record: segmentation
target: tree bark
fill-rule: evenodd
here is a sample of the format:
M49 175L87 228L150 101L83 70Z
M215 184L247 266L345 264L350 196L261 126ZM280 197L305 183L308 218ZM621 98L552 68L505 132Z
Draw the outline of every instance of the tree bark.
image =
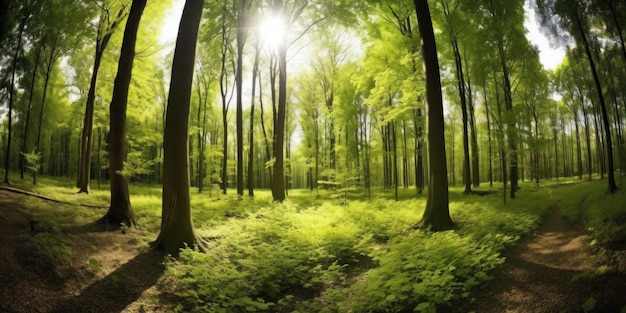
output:
M9 177L10 155L12 136L12 115L13 111L15 75L17 63L22 44L22 37L28 15L25 15L22 19L20 23L18 35L18 41L15 49L11 66L11 80L9 88L9 93L8 118L8 124L7 143L5 157L5 175L4 182L9 184Z
M187 0L185 4L180 22L173 62L164 134L163 190L162 203L162 219L160 233L153 245L163 250L167 254L177 256L181 248L194 245L197 241L193 229L190 207L190 180L187 161L189 161L187 153L189 117L196 45L204 0Z
M27 148L28 150L28 137L30 121L31 117L32 105L32 101L34 93L34 89L38 67L39 67L41 53L42 49L41 44L37 44L35 54L35 62L31 80L30 85L28 102L25 122L24 126L24 130L21 137L21 152L28 153ZM23 175L25 170L25 159L23 155L20 155L20 178L23 179Z
M81 140L81 148L78 185L79 193L89 193L89 188L91 169L91 160L93 141L93 120L98 74L104 52L115 29L121 20L124 12L125 8L121 8L111 26L104 25L109 18L109 11L102 12L100 19L96 41L95 53L91 79L87 99Z
M239 197L243 196L244 185L243 150L243 98L242 100L243 82L243 52L245 41L244 17L242 12L239 12L237 18L237 36L236 40L237 44L237 58L236 71L235 75L237 100L236 105L236 127L237 139L236 146L237 162L236 179L237 193Z
M439 68L435 38L427 0L414 0L420 34L422 39L422 50L426 79L426 91L428 107L429 181L427 202L420 224L435 231L445 230L453 228L454 224L450 217L449 210L449 204L446 157L445 148L443 106Z
M255 144L254 139L254 129L255 99L256 84L259 61L259 57L260 47L258 41L255 47L255 54L253 68L252 79L251 102L250 113L249 136L249 146L248 169L248 194L250 197L254 197L254 176L254 166L255 152L254 148Z
M279 77L278 108L275 123L274 135L275 141L273 146L275 162L272 182L273 186L272 190L273 200L281 202L285 200L285 187L284 164L284 148L286 109L287 85L287 39L286 34L283 34L278 49ZM274 9L281 13L284 7L282 0L276 0L274 4Z
M606 158L608 166L607 172L608 176L608 188L607 193L613 193L618 189L615 181L612 142L609 120L601 84L591 52L584 27L577 12L575 15L575 21L581 36L587 57L589 62L600 104L601 111L606 140Z
M129 197L128 179L120 173L123 169L127 154L126 129L126 116L129 88L132 76L132 72L135 54L135 49L138 30L143 11L146 5L146 0L133 0L131 6L130 13L125 28L118 66L110 107L110 129L108 137L110 187L111 197L109 210L99 221L114 224L123 223L130 227L134 226L135 222Z

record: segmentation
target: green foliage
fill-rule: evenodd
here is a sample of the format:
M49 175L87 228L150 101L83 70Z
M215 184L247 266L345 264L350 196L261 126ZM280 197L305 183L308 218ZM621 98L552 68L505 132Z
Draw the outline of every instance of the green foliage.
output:
M391 243L388 249L378 252L374 259L380 266L368 272L363 283L353 288L356 296L348 305L358 312L399 312L412 308L416 311L433 312L438 305L463 296L467 296L470 289L489 277L487 272L504 261L499 257L497 251L485 244L480 244L467 237L463 238L451 231L431 234L423 231L414 231L408 236L399 241Z
M393 312L407 310L430 312L452 300L467 297L471 288L489 279L489 271L503 262L499 251L536 227L550 205L549 192L528 188L528 194L519 193L529 201L513 203L504 208L499 196L460 196L461 190L452 190L452 214L461 226L461 230L437 233L413 229L421 215L425 199L407 199L400 202L379 198L368 201L351 200L345 205L335 200L312 200L310 192L294 191L288 200L281 204L274 204L269 200L255 207L252 202L224 200L208 202L201 197L192 201L202 218L218 218L197 229L197 234L207 242L207 253L190 249L183 250L179 259L168 261L164 292L174 294L181 301L176 311L220 312L267 311L320 312ZM218 212L232 212L225 219Z
M28 170L30 170L33 174L37 172L38 171L40 166L39 162L40 158L40 153L34 151L30 153L21 153L24 157L26 162L26 166Z
M48 270L57 268L66 265L70 264L72 252L70 248L64 244L59 242L53 234L42 232L30 236L25 244L25 247L29 256L29 260L42 270Z
M592 311L595 307L597 302L593 296L591 296L582 304L582 308L585 313L588 312Z
M556 199L560 212L567 217L571 222L582 223L589 229L595 242L604 245L626 242L626 208L623 204L626 200L626 193L619 191L614 194L610 195L605 194L606 187L602 180L575 184L570 187L555 189L552 193L552 197ZM576 197L572 197L571 194L576 194Z

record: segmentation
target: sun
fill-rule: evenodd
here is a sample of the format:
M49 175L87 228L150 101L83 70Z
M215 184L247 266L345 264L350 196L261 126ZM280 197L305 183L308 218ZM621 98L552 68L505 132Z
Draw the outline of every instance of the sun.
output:
M276 49L281 43L282 39L286 36L287 30L287 24L282 17L278 16L267 16L259 23L258 28L258 34L261 41L262 45L271 49Z

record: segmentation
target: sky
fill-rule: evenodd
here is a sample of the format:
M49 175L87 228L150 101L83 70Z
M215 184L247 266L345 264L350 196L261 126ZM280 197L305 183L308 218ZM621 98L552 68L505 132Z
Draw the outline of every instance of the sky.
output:
M531 43L539 48L540 52L539 56L540 60L544 67L544 69L553 70L561 63L565 55L565 48L560 48L556 49L551 47L548 38L540 31L540 27L536 20L536 16L534 10L530 8L528 4L525 5L526 17L524 25L527 30L528 30L527 37Z
M562 61L565 55L565 48L552 48L547 37L540 31L535 15L534 10L526 3L525 7L526 17L524 25L528 32L527 37L532 44L538 47L540 51L540 60L546 70L554 70ZM168 11L161 35L161 42L166 43L173 49L178 28L178 25L184 4L183 0L175 0L172 8Z

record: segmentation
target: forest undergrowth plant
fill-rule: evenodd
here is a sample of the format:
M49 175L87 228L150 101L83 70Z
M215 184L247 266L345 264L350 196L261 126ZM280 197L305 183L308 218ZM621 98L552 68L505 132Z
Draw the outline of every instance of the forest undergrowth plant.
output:
M30 262L43 271L52 271L58 274L57 268L58 269L69 264L71 260L72 252L71 248L58 240L54 234L45 232L41 232L29 236L25 244L25 249L27 250Z
M455 231L436 233L413 229L412 225L420 218L424 199L413 199L397 202L380 198L370 202L353 200L344 205L338 202L301 200L296 196L280 204L264 203L247 211L226 200L213 201L199 200L195 209L205 218L218 217L216 221L206 222L196 232L210 244L206 254L186 248L179 259L169 261L162 292L173 293L183 304L174 309L180 311L218 312L286 310L306 312L339 311L371 312L416 309L428 312L451 300L466 297L471 288L489 279L489 271L503 262L499 251L536 227L550 206L547 192L533 191L532 197L503 206L499 196L452 197L451 211L462 227ZM230 210L242 210L239 215L224 218L219 216Z

